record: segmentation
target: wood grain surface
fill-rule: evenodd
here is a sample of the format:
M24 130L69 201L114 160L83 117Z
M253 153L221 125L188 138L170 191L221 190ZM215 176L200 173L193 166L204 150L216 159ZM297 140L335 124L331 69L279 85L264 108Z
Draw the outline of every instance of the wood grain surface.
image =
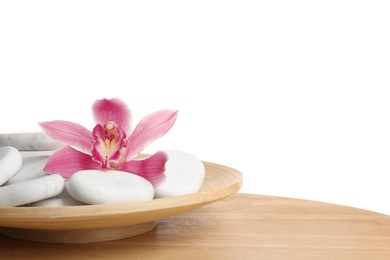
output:
M238 193L212 204L171 217L160 220L156 228L144 234L130 238L107 242L80 244L56 244L29 242L13 239L0 235L0 259L28 258L51 259L189 259L334 259L390 259L390 216L349 207L312 201L260 195L242 194Z

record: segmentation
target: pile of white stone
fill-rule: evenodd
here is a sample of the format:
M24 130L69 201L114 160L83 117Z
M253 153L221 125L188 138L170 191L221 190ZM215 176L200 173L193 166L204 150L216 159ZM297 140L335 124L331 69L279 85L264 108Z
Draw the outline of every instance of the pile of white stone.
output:
M142 177L127 172L117 171L109 171L89 170L79 171L66 180L58 174L47 175L44 170L47 159L57 149L62 145L53 141L42 133L33 133L29 134L0 134L0 206L69 206L91 204L100 204L145 201L160 198L189 194L198 192L203 182L205 175L205 169L203 163L191 154L176 150L166 150L169 159L166 165L166 179L159 187L153 187L151 183Z

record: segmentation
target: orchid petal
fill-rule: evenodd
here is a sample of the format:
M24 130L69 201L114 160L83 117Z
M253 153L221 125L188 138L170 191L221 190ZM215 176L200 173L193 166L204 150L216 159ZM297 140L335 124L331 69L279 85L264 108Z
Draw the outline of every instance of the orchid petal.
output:
M67 179L71 176L78 171L83 170L90 170L97 169L97 170L101 169L99 164L93 161L90 155L85 154L78 151L69 146L65 146L57 151L52 155L48 159L45 166L45 172L48 174L60 174L63 178Z
M59 120L49 122L40 122L39 124L42 128L45 133L54 139L65 144L73 146L78 149L86 153L90 153L91 148L92 144L92 135L91 131L80 125L76 123L65 121Z
M126 157L125 161L129 161L135 156L143 149L152 143L152 142L161 137L172 127L176 120L179 111L161 110L149 115L144 117L139 123L129 137L126 146L127 146Z
M165 171L165 164L168 159L168 155L164 152L160 151L145 159L139 160L133 160L126 162L124 162L119 170L124 171L138 175L148 180L155 187L162 183L166 177L164 173Z
M92 107L94 117L96 124L99 124L103 126L110 121L114 122L121 127L124 132L128 134L131 130L131 123L132 117L131 112L125 103L119 99L115 98L113 99L108 99L96 100Z

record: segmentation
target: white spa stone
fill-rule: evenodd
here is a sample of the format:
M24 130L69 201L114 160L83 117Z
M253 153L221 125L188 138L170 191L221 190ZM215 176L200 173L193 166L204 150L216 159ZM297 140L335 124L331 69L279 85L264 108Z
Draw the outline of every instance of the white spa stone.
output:
M114 203L131 202L152 200L154 195L154 190L152 184L145 179L139 176L126 172L110 170L109 171L89 170L85 170L83 171L79 171L72 175L66 183L66 188L71 196L78 200L88 204L101 204Z
M22 156L19 151L15 148L10 146L3 146L5 147L0 147L0 186L2 185L11 178L15 175L20 168L22 164Z
M166 180L162 184L155 188L155 198L161 198L195 193L199 191L202 184L204 180L205 174L205 168L201 160L190 154L182 151L174 150L167 150L165 151L168 155L168 160L166 164L166 172L165 170Z
M34 179L0 187L0 206L18 206L23 205L50 198L55 196L59 194L64 189L65 183L64 179L59 174L54 174L52 175L48 175L44 177Z
M44 200L35 202L30 205L32 207L53 207L72 206L85 205L85 203L79 201L73 198L51 198Z
M20 151L21 154L23 158L26 158L38 156L49 156L53 154L56 150L50 150L48 151Z
M56 150L64 145L54 140L44 133L42 132L36 132L34 133L20 133L0 134L0 147L5 146L12 146L20 150L35 151L39 151Z
M66 186L66 182L65 181L65 186L62 192L55 197L60 198L72 198L72 197L69 193Z
M33 179L46 176L46 174L44 171L45 164L49 156L36 156L32 157L24 158L21 166L17 173L4 184L6 185L13 184L15 183Z

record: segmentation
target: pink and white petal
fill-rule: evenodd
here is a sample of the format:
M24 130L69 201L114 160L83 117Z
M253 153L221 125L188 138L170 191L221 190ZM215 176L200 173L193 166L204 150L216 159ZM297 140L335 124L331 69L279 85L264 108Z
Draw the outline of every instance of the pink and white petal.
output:
M110 167L114 167L115 168L124 161L125 151L125 142L124 140L126 137L125 133L118 127L114 126L114 128L108 130L104 128L99 124L94 127L92 133L93 137L92 156L92 160L100 164L103 169L106 169ZM108 141L108 143L105 142Z
M96 162L97 163L99 163L102 168L107 168L107 162L104 154L103 153L106 149L105 141L103 139L103 127L99 124L94 127L94 128L92 132L93 139L93 143L91 151L92 153L92 160Z
M160 151L145 159L137 160L133 160L123 163L119 170L124 171L138 175L146 179L151 182L154 187L156 187L164 181L166 177L164 173L165 171L165 165L168 159L168 155L164 152Z
M80 125L76 123L71 122L67 121L58 120L50 122L40 122L39 124L44 132L51 137L56 140L65 144L73 146L78 149L86 153L90 153L92 144L92 135L91 131Z
M131 129L132 117L130 110L124 102L117 98L112 99L106 99L96 100L92 107L94 117L96 124L99 124L103 126L110 121L114 122L126 133L130 133Z
M175 122L178 115L178 111L166 110L162 110L151 114L147 116L142 119L128 138L126 146L127 146L126 159L124 160L128 161L135 157L138 153L149 145L154 141L161 137L168 132Z
M59 174L66 179L67 179L71 176L78 171L82 170L86 170L101 169L97 163L92 160L91 156L80 152L76 150L69 146L67 146L60 149L50 156L47 161L45 167L45 172L48 174Z

